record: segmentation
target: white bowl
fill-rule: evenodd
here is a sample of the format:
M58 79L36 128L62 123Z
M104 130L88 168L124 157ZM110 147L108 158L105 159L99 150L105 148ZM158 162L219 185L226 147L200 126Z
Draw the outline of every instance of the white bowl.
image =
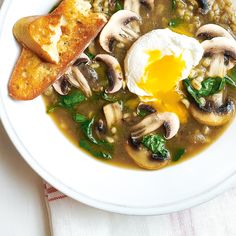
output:
M199 155L181 164L157 171L138 171L119 168L98 161L88 156L68 141L58 129L52 120L45 112L45 107L41 97L29 102L17 102L8 97L7 85L14 65L20 53L20 49L12 34L12 27L16 20L24 16L40 14L45 14L55 4L56 0L34 0L33 5L31 0L5 0L1 13L0 20L0 98L1 102L0 111L1 119L9 136L22 156L39 175L62 192L75 199L91 206L109 211L127 214L140 215L147 215L167 213L184 209L211 199L229 187L235 179L236 164L235 145L236 133L236 121L232 124L220 139Z

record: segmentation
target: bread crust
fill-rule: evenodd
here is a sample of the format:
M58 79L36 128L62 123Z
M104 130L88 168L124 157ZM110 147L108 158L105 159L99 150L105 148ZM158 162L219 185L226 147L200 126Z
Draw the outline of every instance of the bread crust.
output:
M64 0L49 16L53 17L56 16L64 16L67 25L62 26L62 34L58 43L57 46L60 57L60 63L56 64L49 63L40 58L37 54L24 47L12 73L9 84L9 94L13 99L20 100L31 100L42 94L54 81L60 77L87 47L92 40L96 37L106 23L106 18L101 14L92 13L84 14L77 10L77 5L80 0Z

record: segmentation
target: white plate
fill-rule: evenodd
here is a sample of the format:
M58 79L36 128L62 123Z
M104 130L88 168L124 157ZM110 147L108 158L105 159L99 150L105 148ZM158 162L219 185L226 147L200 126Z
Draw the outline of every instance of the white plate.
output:
M33 101L25 102L18 102L11 100L8 96L7 84L13 67L21 51L12 34L12 27L15 21L21 17L38 14L45 14L54 4L56 0L34 0L33 5L31 0L5 0L1 13L0 22L0 95L1 102L0 113L2 121L12 141L23 157L35 171L47 181L64 193L73 198L94 207L114 212L137 215L147 215L167 213L184 209L211 199L229 187L235 177L236 166L235 145L236 133L236 122L233 123L220 139L209 148L196 157L181 164L158 171L136 171L114 167L97 161L87 156L68 141L54 124L50 117L46 115L43 101L40 97Z

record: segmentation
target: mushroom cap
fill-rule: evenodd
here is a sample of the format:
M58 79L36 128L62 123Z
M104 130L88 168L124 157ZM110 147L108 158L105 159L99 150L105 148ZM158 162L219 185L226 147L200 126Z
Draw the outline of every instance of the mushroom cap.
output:
M64 75L62 76L57 80L52 84L54 85L52 85L54 89L58 94L63 95L67 95L69 92L71 88L71 84L69 83L67 75Z
M235 111L235 106L233 101L232 100L228 100L226 103L219 107L214 109L215 110L209 110L205 108L201 108L194 104L193 103L190 107L190 111L195 120L202 124L215 127L224 125L225 124L229 122L233 116L233 115Z
M180 125L180 122L178 116L174 113L170 112L158 113L157 112L147 116L139 123L131 128L132 133L131 134L132 138L138 139L159 129L163 124L166 132L165 137L166 139L170 139L174 137L177 133L179 129Z
M216 54L221 54L233 59L234 60L236 60L236 41L233 40L225 37L217 37L210 40L204 40L206 41L202 42L202 46L204 50L204 56L212 56Z
M105 63L108 68L108 74L109 84L109 88L107 89L106 90L107 93L114 93L119 91L123 86L124 77L123 74L121 67L117 59L114 57L110 55L106 54L98 54L95 58L96 61L100 61L104 63Z
M107 52L111 53L112 51L112 45L115 39L116 40L121 41L121 42L126 43L130 40L138 37L137 33L136 33L130 28L126 26L132 21L136 21L140 22L141 20L138 14L129 10L121 10L112 15L109 21L103 29L100 34L99 41L102 48Z
M215 24L208 24L201 26L198 30L196 34L197 37L205 40L207 39L211 39L217 37L225 37L230 39L234 39L234 38L227 30L220 26Z
M76 66L81 65L79 64L85 63L85 64L89 62L90 62L90 58L84 53L82 53L74 63L73 65Z
M157 170L162 168L166 166L170 161L170 159L169 159L162 161L155 160L151 158L151 153L147 150L144 148L140 149L136 149L132 147L128 143L126 144L125 145L125 150L126 150L128 154L136 164L142 168L150 170Z

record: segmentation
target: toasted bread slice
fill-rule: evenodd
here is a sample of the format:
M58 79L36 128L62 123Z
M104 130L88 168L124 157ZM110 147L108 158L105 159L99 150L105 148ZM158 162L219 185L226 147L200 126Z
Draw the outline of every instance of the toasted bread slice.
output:
M67 24L61 27L62 31L62 34L57 44L57 48L60 58L60 63L54 64L46 62L29 49L25 48L24 47L14 69L9 84L9 95L16 100L31 100L43 93L55 80L65 73L68 68L78 57L98 34L106 22L106 18L100 14L91 13L88 9L88 1L84 0L64 0L49 16L51 17L62 16Z
M59 54L57 48L57 44L62 34L61 28L65 23L64 17L61 15L49 15L45 16L35 16L25 17L16 22L13 28L13 33L16 39L23 45L29 49L34 52L41 58L46 61L50 63L59 63Z

